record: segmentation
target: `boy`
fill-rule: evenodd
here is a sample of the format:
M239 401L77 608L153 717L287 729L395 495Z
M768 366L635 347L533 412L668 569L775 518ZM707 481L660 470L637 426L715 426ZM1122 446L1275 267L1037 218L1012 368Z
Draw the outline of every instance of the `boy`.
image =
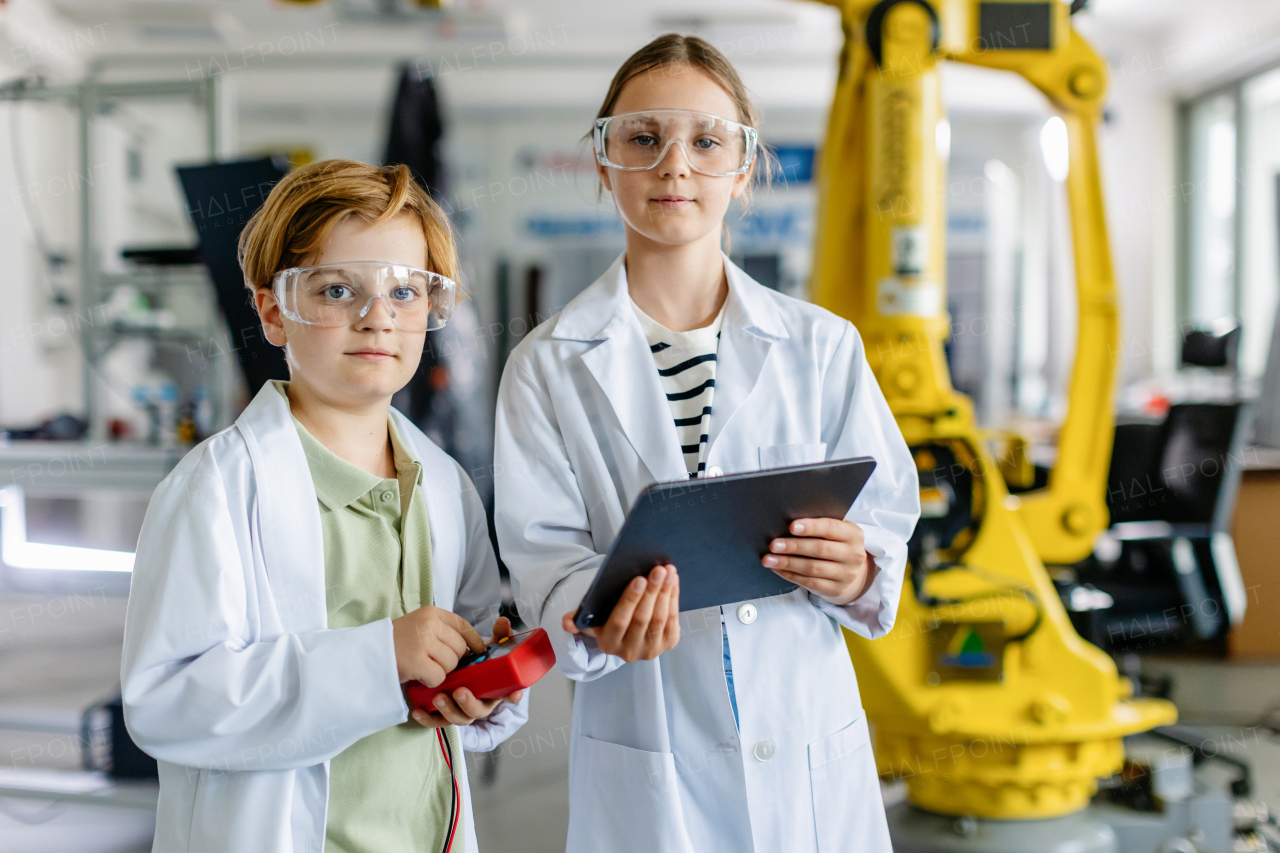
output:
M137 744L159 760L160 790L155 851L476 851L463 749L488 751L528 718L523 692L485 703L462 689L438 698L433 712L409 711L400 684L413 679L437 686L468 650L482 651L484 642L470 623L496 617L500 584L482 506L466 473L389 404L416 370L427 331L445 324L455 300L457 259L447 219L402 166L381 169L352 161L324 161L294 171L277 185L241 235L241 264L269 341L285 348L291 381L265 385L235 424L192 450L156 491L142 528L128 609L121 677L126 723ZM494 636L509 634L507 619L494 620Z

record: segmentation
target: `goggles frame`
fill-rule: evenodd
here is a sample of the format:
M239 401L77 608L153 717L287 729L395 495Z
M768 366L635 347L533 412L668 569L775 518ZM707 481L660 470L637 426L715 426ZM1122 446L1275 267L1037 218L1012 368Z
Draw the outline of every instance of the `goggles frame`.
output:
M433 271L407 265L375 261L354 261L342 263L313 265L283 269L273 274L271 287L273 294L285 317L296 323L323 328L339 328L366 317L375 300L381 299L393 325L404 331L419 332L434 331L446 326L457 304L459 287L454 280ZM354 317L349 313L346 322L331 325L303 318L296 308L298 280L305 274L328 270L349 270L353 268L383 268L395 271L391 277L393 281L402 282L415 273L423 275L429 283L428 294L436 292L438 285L445 298L439 302L431 300L428 308L426 329L407 328L399 322L395 303L385 291L392 289L384 286L385 276L381 277L374 293L368 297L363 306ZM287 293L291 285L295 288L292 294Z
M691 169L703 175L714 177L729 177L748 173L754 162L758 145L758 131L748 125L708 113L681 109L664 109L635 111L597 118L593 127L593 141L597 163L603 166L623 171L644 171L656 167L667 155L672 145L679 141L682 153ZM710 172L696 166L682 140L677 138L669 138L650 166L624 166L614 163L608 158L605 145L607 128L614 119L656 113L675 113L692 116L709 117L741 130L744 135L745 145L743 166L728 172Z

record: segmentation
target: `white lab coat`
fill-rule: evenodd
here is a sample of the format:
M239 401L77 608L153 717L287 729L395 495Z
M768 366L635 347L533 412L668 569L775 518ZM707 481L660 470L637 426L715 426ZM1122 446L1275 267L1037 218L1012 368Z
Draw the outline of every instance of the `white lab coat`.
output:
M140 537L127 614L121 678L126 724L138 745L159 760L160 792L154 850L168 853L322 852L325 838L329 760L359 739L409 718L396 667L390 618L351 628L328 629L321 527L316 495L304 452L284 398L268 383L234 425L194 448L159 486L150 503ZM463 470L394 409L396 425L421 464L431 531L435 604L465 617L487 635L499 604L499 578L481 503ZM488 719L459 730L464 750L489 750L527 720L527 696L519 706L503 705ZM465 761L457 760L469 853L477 853Z
M725 258L730 292L720 343L707 464L710 475L868 455L878 467L847 517L862 527L879 571L868 594L846 607L836 607L803 590L754 602L759 616L739 618L737 605L685 613L679 645L656 660L629 664L560 629L561 617L578 605L637 495L650 483L686 479L687 470L650 350L630 302L622 259L557 315L535 329L511 354L500 388L496 432L496 519L500 544L525 622L542 625L555 639L560 670L577 681L570 741L570 853L849 851L888 853L890 843L859 691L839 626L873 639L893 627L909 539L919 512L917 474L911 457L864 357L861 339L851 324L816 306L781 295L753 281ZM722 669L722 609L731 651L741 729L736 728Z

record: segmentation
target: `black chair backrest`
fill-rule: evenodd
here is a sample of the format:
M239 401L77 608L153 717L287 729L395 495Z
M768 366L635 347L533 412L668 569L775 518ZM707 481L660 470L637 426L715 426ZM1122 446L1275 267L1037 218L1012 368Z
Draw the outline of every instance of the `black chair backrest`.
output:
M1107 501L1112 524L1137 521L1164 521L1173 524L1210 525L1216 530L1228 527L1241 471L1235 448L1242 408L1240 403L1220 404L1198 403L1173 405L1162 424L1122 424L1117 426L1108 481Z
M1182 342L1181 359L1183 366L1228 369L1234 370L1237 364L1238 351L1242 333L1241 325L1237 324L1226 331L1220 332L1196 329L1184 333Z
M282 350L265 341L251 295L245 286L237 255L238 236L250 217L262 205L271 189L286 173L285 167L270 157L177 168L177 172L188 203L189 215L198 235L200 254L212 279L251 398L269 379L289 379L288 370Z

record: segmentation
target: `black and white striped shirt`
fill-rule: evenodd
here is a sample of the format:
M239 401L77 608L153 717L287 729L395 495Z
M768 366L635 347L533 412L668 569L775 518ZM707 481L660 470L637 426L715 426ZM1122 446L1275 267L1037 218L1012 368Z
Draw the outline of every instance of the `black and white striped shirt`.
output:
M706 468L706 454L714 391L718 342L724 314L723 307L711 325L686 332L673 332L648 316L633 301L633 306L652 352L675 425L690 478L698 476Z

